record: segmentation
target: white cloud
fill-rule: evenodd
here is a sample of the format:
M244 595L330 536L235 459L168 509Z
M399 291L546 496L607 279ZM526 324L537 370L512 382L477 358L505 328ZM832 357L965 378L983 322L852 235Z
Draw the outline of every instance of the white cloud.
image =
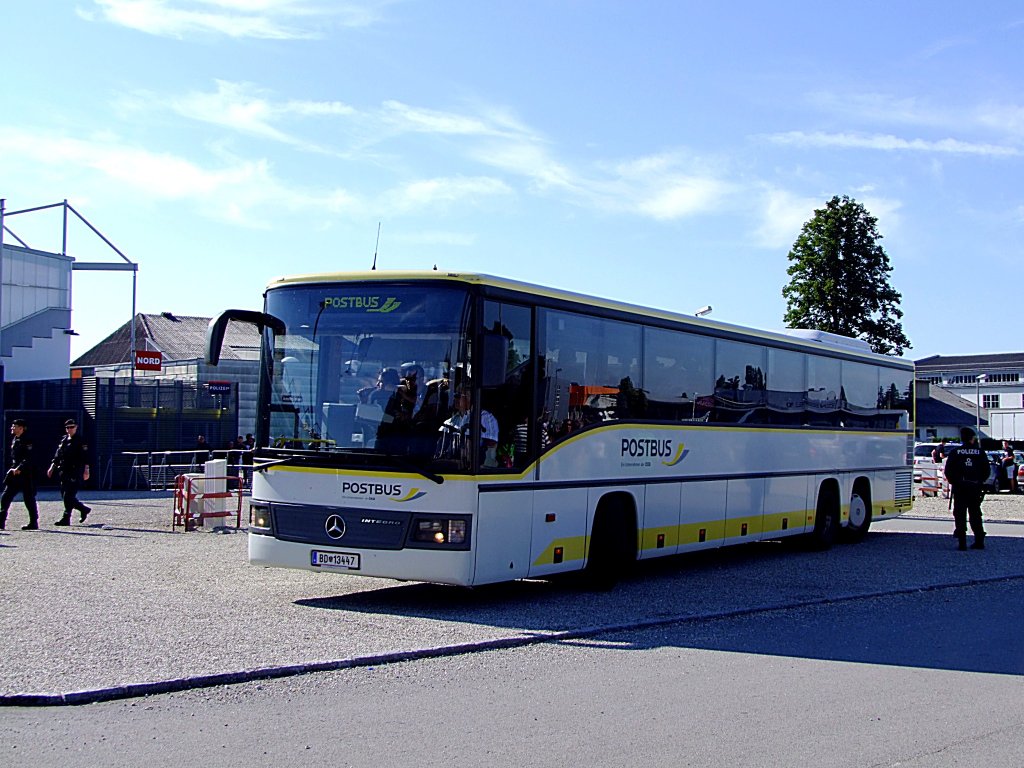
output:
M729 189L728 185L716 179L696 177L692 178L674 178L665 180L660 188L641 191L634 208L637 212L658 220L672 220L699 213L713 210Z
M410 133L444 138L459 137L454 150L473 162L525 180L535 194L563 193L570 202L603 210L627 213L662 221L677 219L718 208L733 186L672 152L633 159L615 165L597 164L582 173L555 158L547 141L505 109L484 108L471 112L430 109L391 100L382 103L379 110L362 111L338 101L275 101L269 93L251 84L217 80L217 92L194 92L182 97L149 97L150 105L167 105L183 116L307 149L340 154L355 152L353 146L330 151L284 131L280 125L288 118L316 116L341 117L360 127L368 146L384 145ZM459 176L416 181L401 185L386 195L390 205L403 212L455 201L512 194L510 183L486 176ZM360 149L360 156L365 158L365 147Z
M512 194L512 189L500 180L484 177L455 177L453 178L438 178L416 181L405 184L387 194L387 208L399 211L421 210L442 205L446 205L464 200L475 201L481 198Z
M998 130L1011 135L1018 139L1024 139L1024 107L1015 104L1011 105L999 104L989 104L981 106L977 112L977 119L985 127Z
M754 232L759 244L767 248L789 248L797 239L805 223L813 217L815 211L825 207L830 196L813 197L801 196L773 186L766 186L760 198L760 215L761 223ZM900 225L899 209L903 206L901 201L874 194L874 188L869 186L853 190L851 196L878 220L878 232L884 236L893 233Z
M487 142L469 150L468 154L470 158L478 162L530 180L535 190L541 192L554 188L576 193L580 192L579 182L574 172L567 166L555 160L545 148L539 144L523 140L502 142Z
M836 93L828 91L817 91L811 93L806 97L811 106L835 116L842 116L861 122L881 122L890 124L894 122L917 125L946 125L950 123L949 116L914 97L897 97L889 94L876 92L858 93Z
M872 190L865 190L865 194L856 197L857 201L861 203L869 213L877 219L877 227L879 234L885 237L890 236L897 232L902 222L899 212L903 205L902 201L874 194Z
M342 189L306 190L293 187L276 178L270 165L265 160L245 161L225 157L218 168L207 168L181 157L130 146L110 135L84 138L48 135L32 131L0 127L0 153L22 162L27 160L35 167L60 167L66 170L78 170L115 182L123 189L133 190L155 201L186 201L197 205L203 212L250 226L263 226L269 211L281 209L319 214L340 212L358 207L358 201Z
M936 106L916 97L899 97L883 93L840 93L817 91L808 95L807 100L813 107L827 113L829 118L838 118L851 125L875 124L890 125L897 124L921 126L962 134L980 130L1001 134L1016 142L1024 138L1024 108L1017 103L990 102L974 104ZM909 149L932 149L936 151L990 154L1016 154L1016 150L997 146L992 152L992 145L946 140L942 142L923 142L919 140L895 140L905 142ZM893 143L892 136L873 137L856 136L857 140ZM838 133L846 141L850 134Z
M331 24L354 27L372 24L380 18L377 9L383 2L339 2L314 4L305 0L94 0L95 11L88 9L79 10L79 15L90 22L97 18L152 35L176 38L183 38L193 35L215 35L236 38L297 39L318 37L322 25Z
M815 210L824 206L825 200L820 198L802 197L776 187L767 187L761 199L761 223L755 232L758 243L766 248L789 248L796 240L804 224L813 217Z
M733 184L721 178L721 174L706 167L706 163L674 153L662 153L635 158L618 164L608 169L610 177L606 183L595 184L592 188L603 196L602 205L610 209L628 212L661 221L674 220L719 209L734 189Z
M918 139L905 139L890 135L791 131L783 133L773 134L766 137L770 142L782 145L817 148L827 148L866 149L884 151L908 151L953 154L969 154L1001 157L1020 156L1022 152L1017 148L990 144L965 142L955 139L944 139L933 141Z
M976 39L960 36L962 37L954 37L938 40L922 49L916 53L916 58L926 60L937 57L949 51L964 47L973 46L977 45Z
M270 100L266 91L248 83L238 83L218 80L216 93L193 92L181 97L148 99L154 108L166 104L181 116L314 151L327 151L317 145L284 132L275 125L291 117L325 117L348 116L356 113L352 107L337 101L320 102L296 100L277 102Z
M506 110L490 108L461 112L423 108L392 100L383 102L378 109L362 110L336 100L315 101L280 98L252 83L217 80L213 91L195 91L176 96L142 93L120 100L119 106L127 111L170 110L183 117L303 149L369 161L372 147L396 144L403 135L415 134L439 140L458 138L438 150L448 166L460 158L499 172L474 175L471 165L457 174L402 182L416 171L396 170L400 180L378 197L396 211L407 212L514 194L515 183L525 181L530 191L538 195L560 195L565 202L592 209L637 216L667 222L720 209L737 187L705 162L674 153L653 154L612 164L597 162L569 164L556 158L548 141ZM176 165L160 173L171 180L154 194L167 194L175 178L185 178L184 186L199 190L207 186L240 185L229 174L270 174L269 166L227 158L218 171L210 171L183 159L142 152L140 168L159 162ZM323 147L296 133L300 121L324 117L344 122L344 130L331 130L331 137L362 135L343 147ZM395 163L379 153L374 160L380 168ZM116 166L100 168L107 177L117 177ZM398 160L407 165L411 160L400 153Z
M383 103L381 116L382 120L402 132L409 131L423 133L470 136L503 137L507 138L536 140L529 130L505 112L493 111L483 116L471 116L445 111L413 107L398 101L388 100Z

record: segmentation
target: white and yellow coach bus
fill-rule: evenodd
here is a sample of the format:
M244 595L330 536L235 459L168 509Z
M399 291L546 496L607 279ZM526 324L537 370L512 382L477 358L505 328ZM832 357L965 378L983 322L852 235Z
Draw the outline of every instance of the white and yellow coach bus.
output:
M863 539L873 519L898 515L912 507L913 364L873 353L863 341L811 331L762 331L477 274L370 272L282 277L266 289L264 311L227 310L211 322L207 341L208 361L216 364L228 322L252 322L263 331L256 441L249 525L249 559L253 564L459 585L474 585L585 570L598 582L610 583L638 560L764 539L803 536L818 546Z

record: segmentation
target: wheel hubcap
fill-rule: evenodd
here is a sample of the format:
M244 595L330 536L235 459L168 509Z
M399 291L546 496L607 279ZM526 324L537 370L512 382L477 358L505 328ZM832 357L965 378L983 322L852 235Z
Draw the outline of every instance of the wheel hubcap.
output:
M867 517L867 508L861 496L854 494L851 499L849 514L849 524L855 528L863 527Z

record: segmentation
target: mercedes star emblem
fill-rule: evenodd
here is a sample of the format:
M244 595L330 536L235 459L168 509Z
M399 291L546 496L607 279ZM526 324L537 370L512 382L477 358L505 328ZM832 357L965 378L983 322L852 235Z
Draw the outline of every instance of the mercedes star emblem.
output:
M326 519L325 528L327 535L332 539L339 539L345 534L346 526L344 521L340 515L331 515Z

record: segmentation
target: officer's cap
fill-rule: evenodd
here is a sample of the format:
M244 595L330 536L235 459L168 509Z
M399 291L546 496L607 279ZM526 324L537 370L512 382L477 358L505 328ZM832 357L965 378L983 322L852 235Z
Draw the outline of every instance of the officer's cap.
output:
M64 427L77 426L77 422L73 419L69 419L64 423Z
M18 426L23 427L27 426L25 419L16 418L11 421L12 426Z

